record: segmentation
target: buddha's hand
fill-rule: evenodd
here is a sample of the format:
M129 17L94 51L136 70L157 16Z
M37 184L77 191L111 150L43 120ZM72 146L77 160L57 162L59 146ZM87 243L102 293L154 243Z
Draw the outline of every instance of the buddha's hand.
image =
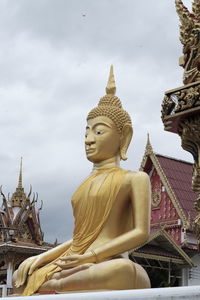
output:
M87 252L82 255L78 255L64 256L60 258L58 262L54 263L62 269L67 269L75 267L82 264L89 263L94 263L96 262L94 254L91 252Z
M41 254L39 255L33 256L28 258L20 264L20 265L17 271L17 279L15 283L15 285L17 288L23 285L25 282L27 278L27 276L32 274L35 269L43 263L43 258Z

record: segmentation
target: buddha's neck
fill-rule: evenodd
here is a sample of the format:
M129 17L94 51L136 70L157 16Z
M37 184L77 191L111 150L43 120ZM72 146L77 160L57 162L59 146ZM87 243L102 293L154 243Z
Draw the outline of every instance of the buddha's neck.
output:
M92 172L94 172L98 170L105 169L113 168L118 167L120 167L120 160L119 156L115 156L115 157L110 158L100 162L94 163Z

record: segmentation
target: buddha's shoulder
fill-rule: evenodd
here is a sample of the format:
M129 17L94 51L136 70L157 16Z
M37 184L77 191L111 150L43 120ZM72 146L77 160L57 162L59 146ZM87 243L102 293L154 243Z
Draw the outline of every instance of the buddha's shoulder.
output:
M126 170L125 175L126 180L129 182L138 182L138 181L142 182L146 183L144 182L149 182L149 178L148 174L142 171L136 171Z

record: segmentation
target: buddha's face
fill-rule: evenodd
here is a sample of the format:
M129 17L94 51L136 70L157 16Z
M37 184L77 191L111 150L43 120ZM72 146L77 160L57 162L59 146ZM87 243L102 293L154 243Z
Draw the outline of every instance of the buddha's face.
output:
M89 119L87 123L85 141L85 146L87 159L94 163L100 162L105 160L116 156L119 154L120 146L120 136L115 125L113 121L107 117L103 116L100 116L93 119Z

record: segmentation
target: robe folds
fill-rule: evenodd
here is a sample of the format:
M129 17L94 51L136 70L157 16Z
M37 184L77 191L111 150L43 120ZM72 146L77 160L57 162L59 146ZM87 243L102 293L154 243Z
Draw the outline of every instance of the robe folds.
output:
M64 256L76 254L84 254L89 247L96 239L100 233L110 213L122 183L124 175L129 171L118 168L112 168L108 169L102 169L90 175L80 186L75 192L72 198L73 213L75 221L74 225L73 238L72 242L69 248L66 250L53 261L40 268L36 269L27 279L26 286L22 295L26 296L34 294L39 289L42 284L50 279L51 275L62 270L59 266L55 265L54 263Z

